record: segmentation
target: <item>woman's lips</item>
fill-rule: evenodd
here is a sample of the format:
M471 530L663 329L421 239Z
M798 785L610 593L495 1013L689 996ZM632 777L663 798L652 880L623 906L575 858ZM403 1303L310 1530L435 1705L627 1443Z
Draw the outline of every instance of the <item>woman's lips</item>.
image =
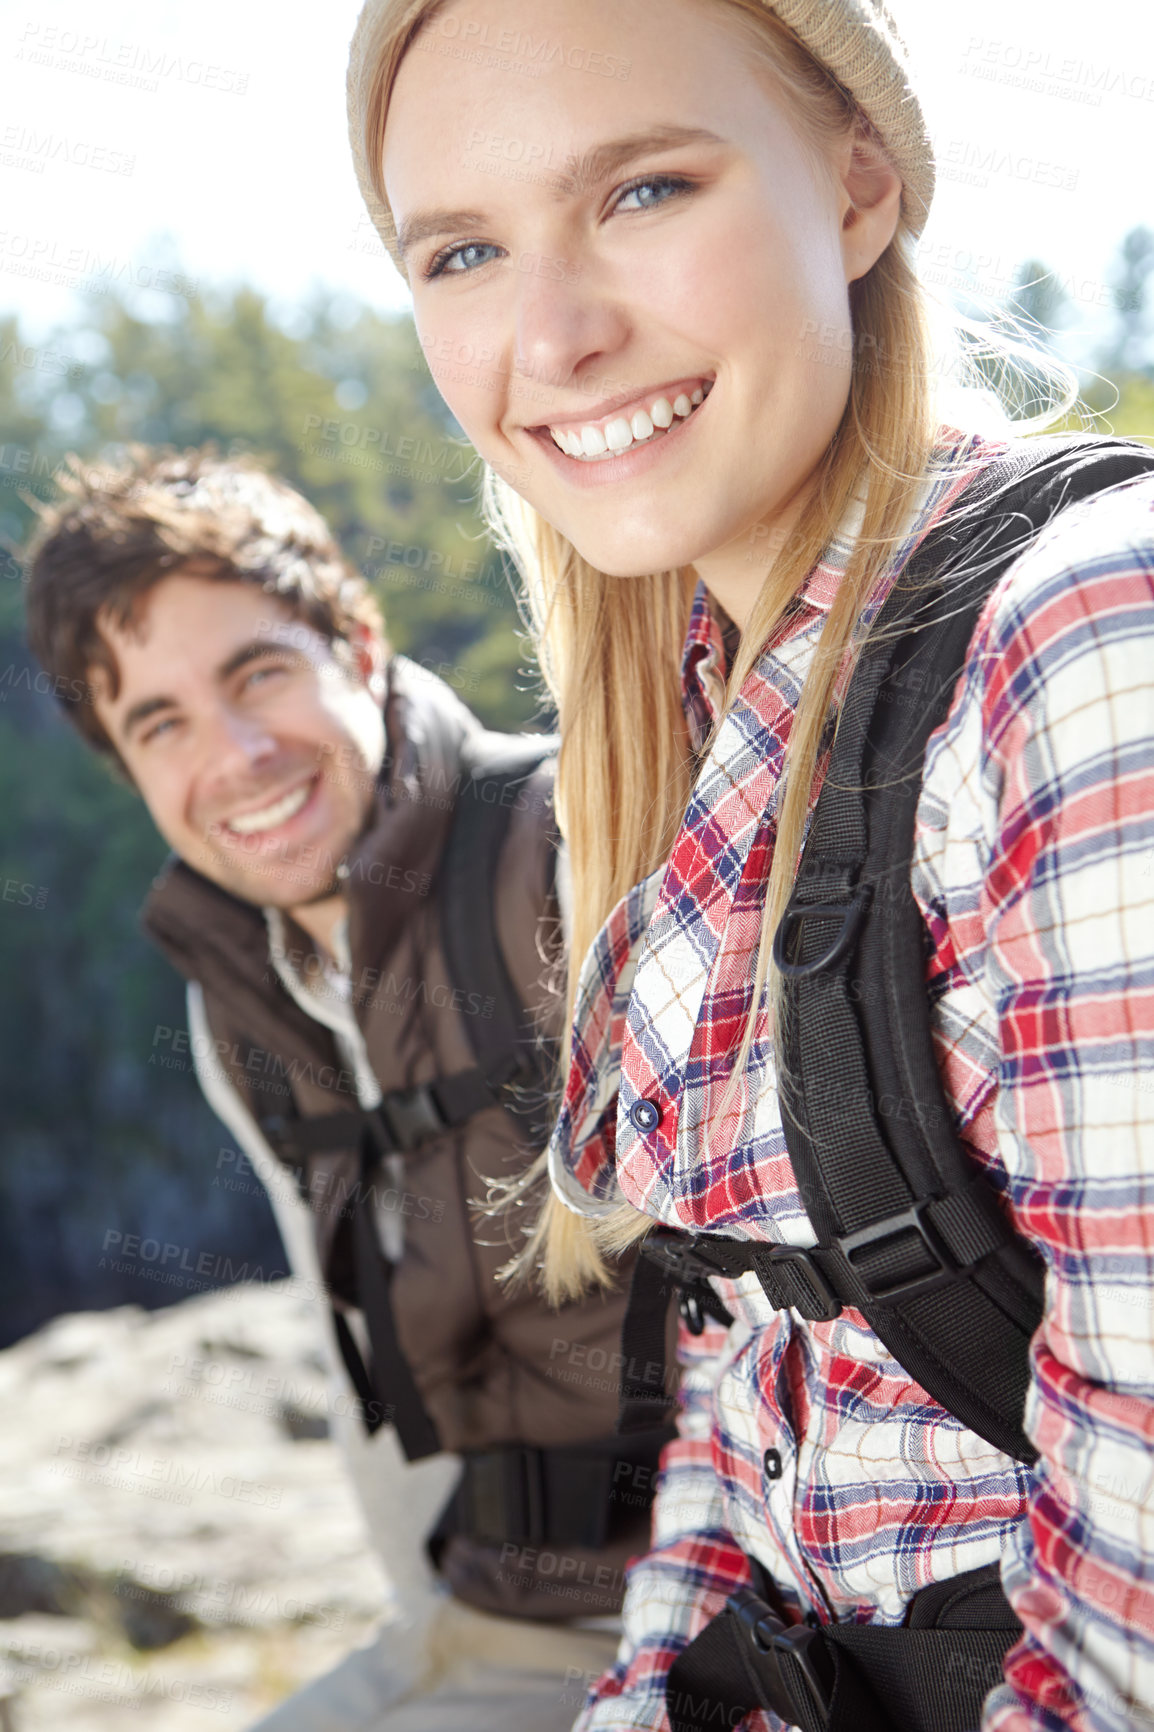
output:
M637 395L632 399L618 404L601 416L562 418L532 429L533 433L547 432L559 450L578 461L596 461L608 454L626 451L633 445L659 436L681 420L688 418L713 388L713 375L701 375L687 378Z
M618 434L618 448L614 449L603 436L603 451L586 455L584 437L581 456L562 450L552 428L542 427L531 430L532 436L550 461L568 481L579 486L606 484L639 476L660 460L663 453L672 444L678 446L682 443L686 428L696 423L710 394L711 385L702 383L699 404L689 399L688 413L674 414L667 431L650 419L650 431L646 434L642 423L642 437L635 436L630 426L631 437L628 445L620 444L623 434Z

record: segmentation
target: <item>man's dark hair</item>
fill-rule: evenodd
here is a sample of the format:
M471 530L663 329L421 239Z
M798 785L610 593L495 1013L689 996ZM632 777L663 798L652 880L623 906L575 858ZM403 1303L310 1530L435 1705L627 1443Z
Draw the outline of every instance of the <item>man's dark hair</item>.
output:
M337 646L348 643L358 623L384 636L380 611L364 579L347 563L323 518L298 492L247 459L224 459L211 446L182 453L134 447L122 463L85 464L73 456L57 479L65 498L45 512L28 550L27 628L30 646L60 694L83 692L93 667L105 674L112 698L119 690L119 671L99 623L102 615L124 629L140 599L166 577L182 570L213 581L249 583L284 602L293 614ZM88 743L108 757L118 757L90 702L61 698L61 706Z

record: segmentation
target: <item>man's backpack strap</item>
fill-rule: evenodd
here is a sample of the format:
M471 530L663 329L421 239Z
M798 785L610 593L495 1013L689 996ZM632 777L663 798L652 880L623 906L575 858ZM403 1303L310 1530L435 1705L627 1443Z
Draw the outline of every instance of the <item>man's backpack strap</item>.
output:
M624 1440L617 1435L580 1444L541 1447L509 1443L464 1454L461 1477L429 1543L435 1563L448 1540L461 1535L480 1542L601 1550L627 1528L633 1528L652 1500L661 1449L673 1434L667 1427Z
M733 1727L758 1707L774 1712L783 1723L806 1732L972 1732L980 1721L984 1696L1003 1679L1003 1657L1023 1631L1002 1591L996 1564L924 1588L912 1599L903 1625L789 1623L772 1584L754 1560L749 1560L756 1586L735 1591L723 1611L681 1652L668 1674L666 1701L672 1732L712 1732L719 1726Z
M377 1240L374 1216L376 1196L385 1155L414 1153L428 1140L465 1125L482 1109L507 1103L478 1066L424 1084L386 1093L376 1108L297 1117L279 1116L262 1119L260 1128L280 1160L295 1170L307 1202L308 1157L357 1147L359 1176L333 1249L351 1262L356 1293L369 1338L372 1366L366 1366L344 1312L333 1305L334 1326L342 1357L361 1404L362 1418L370 1436L385 1423L393 1424L408 1460L436 1453L441 1446L397 1339L389 1289L393 1273Z
M466 745L465 764L438 881L441 930L450 975L469 1004L476 1000L491 1004L491 1012L464 1017L480 1071L511 1112L523 1120L526 1136L537 1141L546 1132L541 1120L541 1092L555 1064L555 1046L542 1040L511 979L499 944L496 915L498 862L514 808L527 798L526 786L543 761L558 749L553 736L482 736ZM555 831L549 816L549 883L555 868Z
M500 1104L529 1123L528 1113L538 1113L550 1056L520 1001L501 954L496 932L496 879L498 859L513 810L531 776L557 745L554 738L526 736L524 741L484 737L468 744L466 765L438 878L443 940L450 974L466 1005L485 1005L492 1013L464 1015L477 1065L412 1087L387 1092L375 1109L264 1120L261 1127L277 1154L303 1178L309 1155L357 1146L360 1177L333 1248L349 1258L371 1350L371 1365L366 1367L346 1315L333 1306L337 1340L370 1433L391 1422L408 1459L419 1459L440 1450L439 1438L398 1342L390 1294L392 1273L376 1235L375 1196L383 1156L416 1152L425 1141L467 1124L479 1111Z

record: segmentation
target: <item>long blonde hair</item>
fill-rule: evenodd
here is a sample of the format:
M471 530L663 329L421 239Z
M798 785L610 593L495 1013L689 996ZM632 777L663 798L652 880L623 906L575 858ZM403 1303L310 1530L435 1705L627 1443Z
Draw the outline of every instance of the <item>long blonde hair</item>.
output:
M543 676L557 708L561 738L556 802L573 874L567 1008L572 1009L581 963L616 902L668 858L690 793L692 760L680 692L680 664L695 578L688 570L620 580L594 568L499 476L486 469L483 496L491 532L517 565ZM914 508L936 433L935 351L925 295L912 267L912 237L903 216L893 241L866 276L851 286L854 341L848 402L815 486L793 531L774 558L741 640L727 683L728 709L786 609L865 484L861 527L805 682L786 753L751 1010L733 1075L740 1075L769 973L772 937L790 894L828 713L862 607ZM760 0L710 0L726 9L764 62L802 134L819 151L869 125L849 95ZM609 1278L605 1259L647 1233L653 1222L627 1204L598 1221L576 1215L549 1194L516 1265L539 1267L546 1293L557 1302ZM381 165L389 96L404 52L437 3L398 0L388 33L381 35L376 80L366 111L363 145L382 207L386 209Z

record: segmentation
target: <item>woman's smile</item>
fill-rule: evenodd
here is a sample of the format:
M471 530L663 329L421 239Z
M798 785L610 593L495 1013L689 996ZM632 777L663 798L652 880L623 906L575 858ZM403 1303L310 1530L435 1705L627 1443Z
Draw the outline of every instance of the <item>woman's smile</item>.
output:
M566 480L581 487L631 481L672 453L685 451L687 428L698 419L699 411L713 389L713 379L705 376L637 399L635 407L626 406L601 417L552 423L527 430L535 442Z

